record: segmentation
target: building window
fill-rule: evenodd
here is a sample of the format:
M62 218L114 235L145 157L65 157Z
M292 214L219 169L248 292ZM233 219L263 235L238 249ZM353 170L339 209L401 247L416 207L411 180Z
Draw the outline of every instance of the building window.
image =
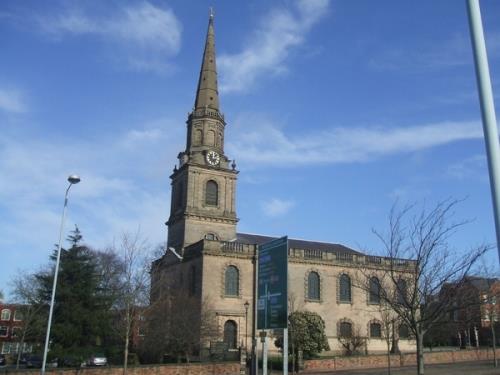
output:
M0 337L7 337L8 335L8 327L6 326L0 326Z
M346 274L342 274L340 277L339 284L339 298L340 302L351 302L351 281L350 277Z
M218 238L215 234L211 233L207 233L205 236L205 239L210 240L218 240Z
M8 309L3 309L1 312L0 320L7 321L9 321L11 316L11 311Z
M228 345L228 349L235 349L237 344L237 326L235 322L231 320L229 320L225 322L224 327L224 342Z
M374 323L370 323L370 337L375 338L381 338L381 325L380 323L372 322Z
M405 324L401 324L399 327L398 334L400 339L407 339L409 336L409 330L407 325Z
M14 313L14 321L22 321L24 319L23 312L20 310L16 310Z
M307 295L309 300L320 300L320 277L318 273L313 271L309 273L308 278L308 284Z
M407 296L407 284L405 280L400 278L397 282L396 287L396 295L397 303L402 305L406 304Z
M231 265L226 268L225 273L225 296L238 296L239 294L239 271L237 267Z
M207 181L206 186L205 204L211 206L217 206L218 202L218 186L216 182L212 180L208 180L210 181Z
M339 336L342 337L352 337L352 323L343 321L345 322L340 322L339 327Z
M380 304L380 294L381 289L379 279L376 277L371 277L369 281L369 302L372 304Z
M11 337L16 338L14 337L19 337L20 332L21 328L19 327L12 327L11 332Z

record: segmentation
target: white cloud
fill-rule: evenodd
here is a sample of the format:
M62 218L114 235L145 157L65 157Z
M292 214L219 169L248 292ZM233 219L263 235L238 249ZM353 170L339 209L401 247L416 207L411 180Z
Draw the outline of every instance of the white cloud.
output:
M369 60L369 66L377 70L414 71L437 71L464 66L473 63L472 50L470 39L468 35L456 34L447 39L434 41L424 45L415 45L401 48L395 47L380 50L376 55ZM500 55L500 32L491 32L486 35L488 57L491 59L497 59Z
M166 235L165 223L169 212L169 188L168 177L177 151L182 148L182 136L185 128L175 125L175 120L158 120L150 123L151 127L125 131L121 134L101 135L96 139L63 139L20 136L16 138L0 135L0 195L0 226L4 235L0 237L0 254L8 249L29 255L34 263L43 264L56 241L64 194L67 184L66 177L71 173L79 173L83 181L71 189L69 204L67 230L77 223L89 244L103 247L124 230L135 231L139 226L144 235L154 244L164 240Z
M230 92L243 91L253 86L259 77L266 74L280 74L287 70L285 62L292 49L304 43L306 34L319 19L327 13L329 0L300 0L295 3L295 12L290 9L275 9L268 14L262 22L260 28L253 33L252 40L248 41L248 46L239 53L231 55L229 54L221 55L218 60L218 64L221 74L221 91Z
M0 110L7 112L16 113L21 113L26 111L26 105L23 96L19 90L0 88Z
M228 146L229 154L234 155L239 163L245 163L249 166L257 165L293 166L326 163L347 163L372 161L385 156L413 152L462 140L477 139L482 137L482 128L480 122L444 122L401 127L363 126L365 127L336 127L313 134L298 134L290 135L268 120L245 115L238 120L233 130L236 134L231 135ZM266 133L266 137L261 136Z
M487 180L485 171L487 167L487 160L485 154L477 154L479 155L474 155L458 162L452 164L448 167L447 171L447 175L450 177L461 180L472 178L476 180Z
M104 40L118 43L122 49L130 68L141 71L146 70L160 72L168 70L171 66L165 61L168 56L177 54L181 45L182 26L172 10L166 7L156 6L146 1L142 1L131 5L108 10L108 14L97 16L83 8L73 5L65 8L60 12L55 14L38 16L37 20L42 31L56 40L62 39L71 35L91 35L100 37Z
M261 203L261 208L265 216L274 217L282 216L288 213L294 206L295 202L288 200L284 200L277 198L273 198Z

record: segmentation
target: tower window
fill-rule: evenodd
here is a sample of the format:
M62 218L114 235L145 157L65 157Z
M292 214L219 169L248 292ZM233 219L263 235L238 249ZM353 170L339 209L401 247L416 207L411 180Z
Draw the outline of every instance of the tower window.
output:
M239 294L239 271L237 267L233 266L230 266L226 268L225 275L225 295L228 296L238 296Z
M218 202L218 186L216 182L212 180L208 180L210 181L207 181L206 186L205 204L211 206L217 206Z

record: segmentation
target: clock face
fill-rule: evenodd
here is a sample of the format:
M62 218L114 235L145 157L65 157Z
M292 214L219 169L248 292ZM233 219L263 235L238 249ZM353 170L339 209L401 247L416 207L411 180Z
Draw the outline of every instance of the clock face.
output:
M206 159L208 163L209 164L213 166L218 165L220 161L220 157L217 152L213 151L209 151L206 155Z

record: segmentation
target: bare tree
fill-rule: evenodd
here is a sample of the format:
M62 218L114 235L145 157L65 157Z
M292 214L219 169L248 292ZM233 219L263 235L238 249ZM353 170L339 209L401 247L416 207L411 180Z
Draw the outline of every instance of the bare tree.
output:
M158 298L152 303L147 315L148 325L145 344L142 350L152 356L149 360L158 361L165 355L175 358L179 361L183 358L189 363L192 356L198 354L201 348L211 341L219 337L218 327L215 313L208 299L201 302L198 296L188 295L181 290L178 291L171 291L163 298Z
M123 233L117 246L113 248L113 252L118 255L121 266L119 270L119 280L117 285L110 280L113 286L118 286L117 294L117 310L120 316L118 327L123 341L123 374L127 373L129 354L130 340L133 335L132 330L139 325L142 317L149 302L149 284L150 280L149 269L150 265L149 248L145 239L143 239L139 231L132 233ZM111 267L113 272L117 270L116 267Z
M361 349L365 348L367 340L366 336L362 336L360 327L356 327L354 331L347 333L341 332L338 336L338 340L341 345L344 349L345 355L349 356L359 354Z
M34 274L23 272L18 272L17 276L11 281L13 301L17 304L16 309L16 314L21 314L22 322L18 329L17 336L19 340L19 347L16 362L16 369L18 369L25 345L28 339L32 339L40 332L37 325L41 320L45 320L46 314L45 305L39 300L38 285L38 281Z
M388 370L388 375L392 374L391 373L391 353L395 353L398 351L397 346L397 338L395 333L395 329L399 322L399 318L392 308L383 302L378 305L380 315L381 333L386 345L387 362Z
M439 203L429 210L425 208L418 210L415 205L404 206L401 210L395 204L390 212L387 232L373 231L382 243L385 259L381 259L377 272L381 287L380 299L397 315L401 322L407 326L416 340L417 356L417 371L419 375L424 375L423 339L426 333L436 324L443 320L452 308L454 292L459 290L471 269L491 246L483 244L465 251L458 251L451 246L450 239L468 221L453 221L454 211L459 200L446 200ZM360 267L359 271L367 281L370 270ZM369 282L357 282L359 287L369 291ZM443 285L447 285L447 293L440 293Z

